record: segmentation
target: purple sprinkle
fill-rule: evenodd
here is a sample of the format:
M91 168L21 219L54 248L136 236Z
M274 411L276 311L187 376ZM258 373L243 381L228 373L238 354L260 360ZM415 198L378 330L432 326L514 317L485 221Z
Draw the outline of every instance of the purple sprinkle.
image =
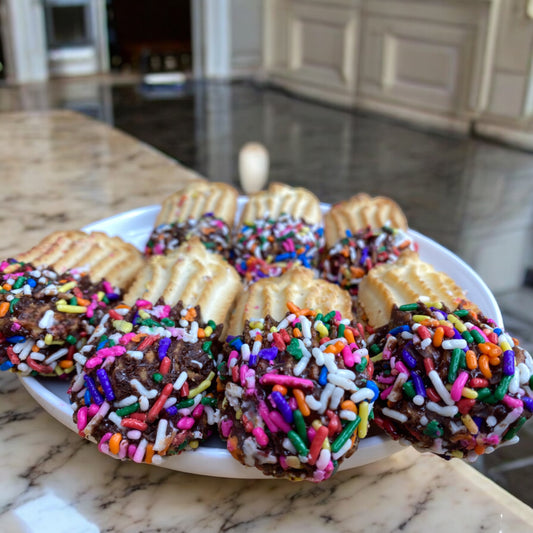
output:
M365 262L368 257L369 253L368 247L365 247L362 252L362 256L359 263L361 264L359 265L364 265Z
M463 338L459 331L454 327L454 339L463 339Z
M426 390L423 381L421 377L418 373L417 371L413 370L411 373L411 377L417 395L424 397L426 397Z
M237 336L229 335L228 335L226 339L227 342L230 343L236 338L237 338Z
M159 360L162 360L166 355L168 350L171 343L171 339L167 337L163 337L159 342L158 353Z
M108 401L113 401L115 398L114 392L110 381L106 371L104 368L99 368L96 372L98 378L102 386L105 396Z
M533 411L533 398L532 398L528 396L525 396L521 398L521 399L526 407L529 411Z
M293 422L293 413L288 403L285 399L283 395L278 391L272 391L271 397L273 401L287 423L290 424Z
M251 367L256 365L257 363L257 355L253 354L250 354L249 358L248 365L249 366Z
M480 428L483 422L483 420L482 418L477 416L473 416L472 418L473 420L476 424L478 428Z
M178 410L176 406L174 405L173 405L166 409L167 414L172 417L178 414Z
M403 348L402 351L402 358L407 366L411 369L414 369L416 366L416 360L412 354L405 348Z
M269 348L265 348L259 351L258 356L262 358L266 359L270 361L274 360L277 356L278 352L278 348L274 346Z
M503 374L509 376L514 375L515 371L515 356L513 350L506 350L503 355Z
M100 405L103 403L103 398L100 394L93 380L90 376L86 375L85 374L84 378L87 388L92 399L95 404Z

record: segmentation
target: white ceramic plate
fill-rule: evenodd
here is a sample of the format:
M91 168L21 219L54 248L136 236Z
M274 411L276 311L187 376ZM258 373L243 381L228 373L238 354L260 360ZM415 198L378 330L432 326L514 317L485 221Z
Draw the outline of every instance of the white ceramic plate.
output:
M410 234L419 243L419 252L422 259L433 264L436 269L446 273L468 292L468 297L477 304L484 313L503 326L500 310L492 293L480 277L464 262L454 254L434 241L411 229ZM234 460L217 437L212 437L206 444L195 451L188 451L179 455L165 458L160 466L179 471L205 475L233 478L266 478L257 469L246 467ZM85 231L102 231L112 236L117 235L143 250L161 206L155 205L140 208L98 221L85 227ZM43 378L24 377L20 378L24 386L36 401L51 415L73 431L78 431L72 420L72 411L67 394L68 382ZM399 444L383 435L369 437L362 440L356 453L341 464L340 471L364 465L387 457L401 449ZM239 198L239 209L244 205L245 199ZM330 207L326 204L321 204L324 212Z

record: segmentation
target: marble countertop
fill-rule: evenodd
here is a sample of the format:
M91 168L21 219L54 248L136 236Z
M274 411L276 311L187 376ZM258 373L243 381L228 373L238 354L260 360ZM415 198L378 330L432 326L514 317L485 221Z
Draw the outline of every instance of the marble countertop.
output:
M253 480L225 479L187 474L147 465L120 462L99 453L94 445L85 441L50 416L28 395L15 375L3 372L0 376L0 440L2 479L0 498L0 530L9 532L186 531L422 531L531 531L533 510L460 461L447 461L406 448L384 460L340 473L320 485L265 479ZM3 200L1 256L6 257L32 245L53 230L79 228L88 223L132 208L156 203L196 174L129 136L74 113L62 111L45 114L0 114L0 170Z

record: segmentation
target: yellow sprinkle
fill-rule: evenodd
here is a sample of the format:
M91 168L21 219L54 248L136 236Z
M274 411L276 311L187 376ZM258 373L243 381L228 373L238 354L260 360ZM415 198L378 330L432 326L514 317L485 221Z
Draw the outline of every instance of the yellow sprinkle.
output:
M236 410L235 416L236 420L240 420L242 417L243 413L241 409L240 408Z
M315 326L316 331L318 332L321 338L325 337L328 335L328 331L327 329L322 322L318 322Z
M436 301L434 302L428 302L426 305L429 307L433 307L437 309L442 309L443 305L441 301Z
M380 352L380 353L372 357L370 357L370 360L373 362L381 361L383 358L383 352Z
M141 309L140 311L139 309L139 316L143 319L145 319L150 318L150 314L145 311L146 310Z
M57 305L57 309L59 312L72 313L84 313L88 310L86 306L64 305Z
M105 293L103 291L100 291L97 293L97 297L99 301L103 300L104 296L105 298Z
M466 387L465 386L462 390L462 396L469 399L475 399L478 397L478 393L474 390L470 388Z
M451 455L457 458L462 459L464 457L464 453L462 451L458 450L453 450L452 452L451 450Z
M358 435L359 438L365 438L367 434L368 430L369 403L366 401L362 401L358 406L359 415L361 419L360 423L357 427Z
M211 385L212 381L215 376L215 372L211 371L207 378L202 382L195 388L190 391L188 397L189 399L193 398L197 395L205 390Z
M56 303L56 305L68 305L66 300L64 299L59 299Z
M471 434L476 436L479 430L478 427L470 415L462 415L461 419L463 423Z
M75 287L76 287L77 283L75 281L71 281L71 282L66 283L59 288L58 291L58 292L62 293L66 292Z
M431 319L431 317L426 315L413 315L413 318L412 316L413 321L418 322L416 323L422 322L426 320Z
M311 424L314 429L317 430L322 426L322 424L319 419L315 419Z
M133 323L123 320L113 320L113 325L115 329L124 333L128 333L132 331L133 327Z
M199 446L199 441L197 440L192 440L194 441L190 441L189 444L190 448L195 449L197 449Z
M209 337L213 332L213 330L211 326L207 326L204 330L205 337Z
M323 442L322 445L321 449L331 450L330 449L330 443L329 438L326 437Z
M50 345L52 344L53 340L53 336L50 334L46 334L44 340L45 344Z
M291 468L300 469L302 466L300 461L298 457L296 456L288 456L287 455L286 460L287 465Z
M500 347L502 351L507 351L512 349L510 345L507 341L503 341L500 343Z
M277 327L273 326L270 328L270 332L273 333L278 332L278 331Z
M463 322L459 320L459 318L452 314L449 314L447 317L450 322L455 325L456 329L461 333L467 330L467 329Z
M443 320L439 320L439 324L442 326L452 327L452 325L449 321L442 319Z

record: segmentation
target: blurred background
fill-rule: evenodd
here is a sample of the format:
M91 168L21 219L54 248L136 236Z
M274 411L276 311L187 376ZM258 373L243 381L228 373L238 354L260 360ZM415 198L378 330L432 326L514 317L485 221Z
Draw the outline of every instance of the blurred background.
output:
M327 202L335 202L360 191L391 196L403 207L412 226L458 254L480 274L498 299L507 329L533 350L533 0L0 0L0 111L42 111L59 108L75 110L119 128L212 179L238 184L237 155L244 142L262 141L271 152L270 178L309 188ZM533 506L533 427L527 424L520 444L482 459L477 467L523 500Z

